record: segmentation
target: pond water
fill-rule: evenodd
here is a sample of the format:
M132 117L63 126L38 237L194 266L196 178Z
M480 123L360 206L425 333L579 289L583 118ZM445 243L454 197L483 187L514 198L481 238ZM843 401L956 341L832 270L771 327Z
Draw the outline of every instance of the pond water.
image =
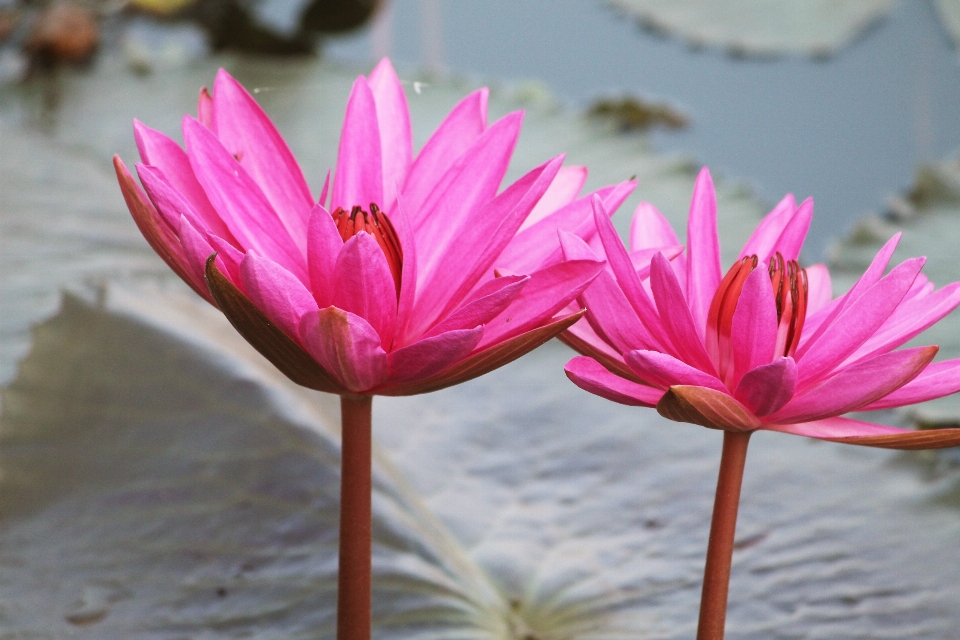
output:
M808 260L821 260L831 237L842 233L865 213L884 209L888 196L909 186L918 163L935 161L960 146L960 122L955 113L960 100L960 69L956 52L928 1L897 2L888 16L834 56L822 61L808 58L742 59L714 50L692 50L677 39L658 37L639 30L635 22L599 0L461 0L449 1L395 0L392 4L392 29L388 42L373 45L369 32L328 42L327 54L336 59L369 60L372 51L388 49L400 63L417 64L438 58L448 71L495 79L535 78L544 82L561 100L582 108L598 97L629 93L674 103L693 119L688 131L654 135L658 148L686 153L729 179L745 180L765 199L774 203L788 192L815 199L817 207L807 251ZM422 5L439 7L439 45L424 45Z

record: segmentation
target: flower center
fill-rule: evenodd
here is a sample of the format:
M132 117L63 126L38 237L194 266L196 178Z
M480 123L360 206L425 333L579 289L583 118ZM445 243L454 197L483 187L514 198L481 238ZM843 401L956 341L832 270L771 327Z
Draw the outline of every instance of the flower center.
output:
M729 385L733 382L734 356L730 341L735 311L746 279L758 265L758 257L754 255L743 258L733 265L722 280L712 300L707 319L706 338L707 349L721 380ZM768 261L768 269L776 303L778 327L776 346L771 357L794 356L799 342L805 318L808 294L807 272L794 260L786 261L779 252Z
M403 257L401 245L395 229L387 216L375 203L371 203L369 212L355 205L349 213L344 208L338 208L331 214L341 237L345 242L361 231L370 234L377 242L386 258L389 267L393 276L398 297L400 289Z

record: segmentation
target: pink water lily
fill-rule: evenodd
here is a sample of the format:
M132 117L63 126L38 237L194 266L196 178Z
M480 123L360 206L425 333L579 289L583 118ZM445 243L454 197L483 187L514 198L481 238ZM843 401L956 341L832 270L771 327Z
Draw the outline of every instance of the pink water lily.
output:
M340 395L343 433L337 635L340 640L370 639L371 470L371 396L426 393L477 377L530 351L577 322L583 310L568 307L605 266L595 258L562 260L558 230L565 228L588 239L592 236L592 197L615 210L634 187L632 180L579 197L587 173L583 167L563 167L563 155L548 161L500 191L520 130L522 112L510 113L488 127L486 88L470 94L455 107L417 155L412 150L410 117L403 88L388 60L382 61L368 77L357 77L348 101L335 170L316 199L291 152L268 117L237 81L221 69L211 94L201 90L197 118L183 117L184 149L163 134L136 121L135 134L142 161L136 165L142 189L118 157L113 160L127 205L148 242L183 280L221 311L249 342L296 384Z
M581 388L619 403L656 408L664 417L724 431L724 439L703 584L697 640L722 640L724 632L729 577L741 483L750 434L760 429L852 444L899 449L926 449L960 445L960 429L908 430L845 417L847 412L889 409L960 392L960 359L932 363L937 346L899 348L960 305L960 282L937 289L921 274L924 258L911 258L885 272L900 237L895 235L883 248L849 292L833 299L829 271L821 264L802 269L797 260L812 218L812 199L797 205L789 195L763 219L726 275L722 274L714 188L706 168L697 179L688 220L686 254L677 255L678 238L667 221L650 204L642 203L634 214L630 253L624 248L602 201L594 199L597 235L592 244L575 235L561 232L562 251L567 260L605 259L609 265L579 297L579 303L587 308L586 320L567 331L563 339L583 354L566 364L566 375ZM648 264L635 258L653 252Z

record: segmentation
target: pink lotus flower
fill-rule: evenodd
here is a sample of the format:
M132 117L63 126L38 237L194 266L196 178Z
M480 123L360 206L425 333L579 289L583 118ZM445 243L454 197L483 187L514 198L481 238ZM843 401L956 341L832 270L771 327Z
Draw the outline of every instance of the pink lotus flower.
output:
M589 320L570 329L564 338L583 355L566 364L567 376L583 389L623 404L654 407L667 418L730 431L770 430L853 444L904 449L960 445L960 429L913 431L841 417L843 413L900 407L960 391L960 359L931 364L937 346L897 349L960 305L960 282L937 289L920 273L924 258L909 259L883 275L900 236L892 238L849 292L832 300L830 274L823 264L803 269L796 263L812 217L812 199L797 206L789 195L759 224L731 269L722 277L714 189L706 168L698 176L688 222L687 253L670 260L657 250L648 267L637 273L610 221L602 202L595 202L601 255L572 235L564 235L563 248L566 259L607 259L610 265L579 298ZM641 203L633 220L632 241L634 252L679 244L668 222L649 204Z
M186 152L164 135L136 121L134 130L143 163L136 164L145 195L118 158L114 162L129 209L152 246L191 287L220 308L246 339L294 381L305 386L342 395L403 395L427 392L473 378L519 357L573 324L580 313L564 309L603 267L596 259L557 262L545 268L522 260L527 246L553 243L559 255L558 224L575 224L591 214L589 197L577 198L586 175L582 167L562 167L562 156L540 165L498 194L521 126L522 112L512 113L487 127L485 88L461 100L416 157L412 150L410 120L403 88L386 59L367 77L358 77L349 99L332 186L329 174L318 202L311 193L296 161L269 119L242 86L223 70L218 74L212 95L201 91L198 118L183 118ZM597 191L614 208L630 193L633 182ZM494 267L508 267L510 275L495 278Z
M725 277L721 273L715 194L709 173L704 169L697 178L688 223L686 256L677 252L678 238L671 227L655 208L643 202L635 213L628 255L600 199L594 199L597 234L592 246L576 235L560 233L564 257L581 260L606 258L608 266L579 297L588 321L570 328L563 340L586 355L574 358L565 366L568 377L581 388L616 402L656 408L663 417L725 431L706 561L697 640L722 640L740 489L750 435L756 430L770 430L859 445L903 449L938 448L960 444L960 428L913 431L842 417L846 412L889 409L960 391L960 359L932 364L937 346L897 349L960 305L960 282L936 290L920 272L924 258L909 259L883 275L900 236L891 239L847 294L832 300L830 274L822 264L802 269L797 260L812 217L812 199L798 206L788 195L760 224Z

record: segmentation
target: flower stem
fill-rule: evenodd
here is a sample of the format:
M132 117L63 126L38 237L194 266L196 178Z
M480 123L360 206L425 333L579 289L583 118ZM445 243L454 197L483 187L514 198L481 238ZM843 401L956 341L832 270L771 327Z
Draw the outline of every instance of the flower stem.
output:
M751 432L725 431L705 566L698 629L697 640L723 640L724 634L730 572L742 480L748 445Z
M356 399L341 397L342 442L340 523L337 616L337 640L369 640L371 636L371 549L372 527L371 515L372 415L372 397Z

